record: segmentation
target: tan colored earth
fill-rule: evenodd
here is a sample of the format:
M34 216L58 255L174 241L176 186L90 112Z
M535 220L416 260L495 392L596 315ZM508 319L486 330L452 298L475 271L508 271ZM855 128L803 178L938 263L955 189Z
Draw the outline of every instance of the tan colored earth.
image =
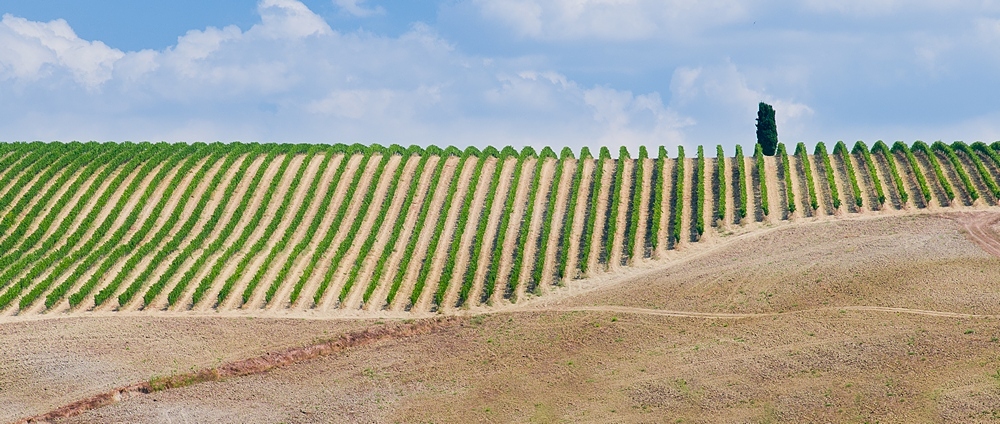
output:
M551 293L483 315L465 314L428 334L393 337L264 372L141 395L56 422L780 422L989 422L1000 418L1000 257L997 212L939 215L868 214L851 219L791 222L693 245L682 254L554 289ZM184 316L168 313L83 313L69 318L3 317L0 328L0 421L17 421L119 387L323 341L366 328L407 324L397 320L258 318L216 313Z

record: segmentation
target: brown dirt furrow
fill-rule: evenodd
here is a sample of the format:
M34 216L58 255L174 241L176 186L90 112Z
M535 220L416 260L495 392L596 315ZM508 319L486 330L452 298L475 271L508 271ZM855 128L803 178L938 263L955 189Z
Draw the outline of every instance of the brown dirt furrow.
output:
M370 232L379 230L373 228L374 222L387 195L391 180L397 168L404 165L400 156L392 155L387 162L380 180L372 183L376 184L372 202L362 220L358 231L355 235L353 241L339 264L335 264L336 268L329 285L321 301L315 307L319 312L324 312L339 308L339 302L338 298L350 269L360 252L360 248Z
M789 165L789 170L791 174L792 192L794 196L796 211L792 216L799 217L809 217L813 215L810 212L808 195L804 181L804 174L798 157L792 154L788 155Z
M337 190L337 185L333 180L334 175L342 160L350 160L342 154L337 153L330 158L325 174L316 176L320 181L309 209L305 214L294 235L289 241L289 251L278 255L272 265L272 270L264 280L267 285L271 285L281 268L287 261L291 250L308 236L309 226L316 216L322 200L327 194L329 190ZM299 265L304 266L309 257L302 251L296 259L280 288L276 292L271 302L266 308L272 311L282 310L288 307L288 300L292 289L297 281L295 277L300 274L296 271ZM335 192L326 213L331 216L335 209L334 200L337 196ZM341 178L351 179L348 173L350 166L349 164ZM323 238L318 234L313 234L311 243L315 243L317 238ZM263 307L258 303L254 303L255 307ZM317 228L318 232L322 232L322 228Z
M43 168L39 173L35 175L23 186L11 188L10 190L15 190L10 203L0 211L0 216L4 216L11 212L15 205L22 201L31 187L38 185L41 186L40 194L48 190L59 176L66 172L66 168L56 173L50 181L40 181L41 176L49 168ZM23 210L27 213L37 202L38 198L31 198L27 203ZM0 243L8 238L10 228L0 231ZM18 174L14 181L21 177L22 174Z
M662 187L661 204L657 206L661 209L659 228L658 234L652 235L658 238L658 249L652 255L654 259L658 259L666 257L670 254L668 248L669 231L671 219L673 185L674 164L674 160L665 159L659 183Z
M206 311L213 310L214 298L215 300L223 284L213 284L205 293L203 299L199 305L191 305L193 293L199 283L207 276L212 266L229 247L233 245L239 236L245 229L253 215L263 206L263 198L267 188L282 176L277 175L282 159L281 157L275 157L271 162L266 164L262 163L258 166L266 166L264 174L257 189L253 194L247 208L241 216L230 218L238 220L232 234L225 240L218 252L212 253L204 268L197 273L192 281L192 285L178 302L174 310L180 310L188 308L199 311ZM224 269L218 277L218 281L224 281L226 273ZM232 257L223 259L229 262L240 255L237 251ZM248 182L252 178L247 178ZM244 192L250 189L246 188Z
M386 301L391 284L397 272L408 242L413 232L423 230L414 228L424 201L429 191L434 170L441 160L450 160L436 155L429 158L426 164L407 214L400 218L404 223L402 227L395 246L391 246L391 252L384 266L382 278L372 295L368 304L364 305L364 309L370 311L378 311L386 307ZM440 208L441 201L447 193L447 187L436 187L423 227L433 227L436 217L433 212L435 207ZM445 163L438 181L433 184L440 184L450 181L449 163ZM405 282L399 286L405 288ZM451 164L458 163L453 160ZM451 170L455 169L452 165Z
M11 180L11 184L4 186L0 186L0 197L5 196L10 190L14 189L14 183L21 174L20 173L13 176ZM9 168L0 170L0 178L7 176L9 174L14 172L13 169L18 166L19 162L24 160L24 156L13 163L11 165ZM15 153L9 153L3 156L4 158L9 155L14 154ZM19 190L22 187L18 187Z
M860 154L851 154L850 156L853 162L858 179L859 187L861 190L863 199L862 208L872 212L881 210L884 207L878 203L877 191L874 185L874 181L870 174L867 166Z
M576 159L566 159L563 167L559 187L554 187L555 192L551 194L557 197L554 205L552 224L545 258L543 258L543 271L541 281L537 282L543 289L554 284L554 278L559 239L565 220L568 203L568 197L572 182L572 176L575 171Z
M461 240L454 240L453 243L460 243L451 281L448 286L447 294L443 298L443 304L438 306L438 311L453 311L458 297L458 293L463 283L463 278L471 260L471 246L474 241L476 230L481 214L490 212L484 210L486 193L490 182L490 177L495 170L495 166L503 166L494 158L488 158L482 169L479 187L469 187L470 195L474 195L469 212L469 218ZM420 311L430 310L429 304L426 309L416 309Z
M753 205L748 211L748 215L752 215L754 222L762 222L765 218L763 211L763 205L762 192L760 184L764 177L760 173L756 163L756 159L752 156L747 156L744 160L746 161L747 181L751 187L749 192L751 195L749 199Z
M102 243L106 242L105 237L109 236L121 228L126 218L135 210L138 200L142 195L142 190L138 190L126 201L125 206L117 217L108 217L113 206L101 208L93 226L83 235L82 240L88 240L92 238L98 238L98 246ZM159 172L163 165L158 165L139 183L144 187L158 183L151 198L155 198L162 195L166 187L166 181L153 181L154 176ZM124 180L121 186L114 188L114 194L109 200L109 205L117 204L129 184L134 180L135 176L131 175ZM65 311L69 309L68 300L64 298L54 305L48 312ZM103 234L97 234L96 231L107 218L114 220L109 231ZM85 281L92 272L86 272L66 293L72 293L77 289L77 285Z
M788 219L787 201L785 195L784 180L778 177L778 166L777 158L773 156L764 156L765 168L765 181L768 191L768 199L770 211L769 217L765 218L767 222L773 222Z
M187 258L184 263L171 278L177 278L188 272L193 265L194 259L211 253L205 252L205 248L217 240L223 228L233 219L240 219L233 216L237 208L247 192L251 178L263 164L265 157L262 155L255 158L247 169L247 174L243 176L233 193L232 197L226 206L215 228L207 236L203 242L203 246L195 251L191 258ZM177 282L168 283L161 294L144 309L152 311L167 309L167 296ZM177 304L186 308L188 304L185 300L195 289L200 281L197 277L192 280L179 300ZM231 169L236 169L243 164L239 161ZM250 159L244 157L241 161ZM211 260L205 263L211 264Z
M644 159L642 180L636 182L637 186L635 190L639 190L640 201L639 210L632 212L638 214L638 226L636 232L633 252L626 252L628 255L628 264L633 265L643 261L646 257L647 245L646 241L648 236L649 206L651 201L652 187L652 172L655 161L648 159ZM576 246L573 246L572 240L579 240L571 238L570 254L572 255Z
M159 391L189 386L194 384L262 373L277 368L339 353L349 349L443 331L456 326L461 321L455 318L432 318L410 323L364 329L351 332L334 339L322 341L310 345L283 350L196 371L143 381L120 387L77 401L48 412L16 421L20 424L49 422L56 419L72 417L97 408Z
M376 240L372 247L368 256L362 263L362 267L351 291L343 304L339 305L342 309L355 310L362 308L363 295L370 281L374 267L379 260L382 252L388 242L394 224L393 219L401 215L401 208L407 194L408 188L415 175L416 167L421 158L417 156L411 156L407 162L398 166L404 166L404 170L398 182L398 186L387 212L387 219L380 228L371 229L377 232Z
M130 240L143 225L145 221L153 220L152 228L140 244L144 243L161 228L164 222L174 209L184 189L190 184L197 169L202 166L206 166L207 158L203 158L188 175L184 176L171 197L167 200L160 217L152 216L152 211L163 197L168 184L173 178L179 168L170 170L158 186L153 195L148 198L146 203L140 211L140 218L125 234L122 240ZM103 289L105 284L116 276L124 265L125 261L129 255L125 255L104 275L100 277L90 294L74 309L78 311L90 311L94 306L94 296ZM96 271L97 265L106 259L102 257L88 272L81 276L81 281L87 281ZM137 202L138 198L134 197L130 201ZM122 286L128 284L123 282Z
M624 238L629 225L628 217L628 213L631 206L631 198L630 193L635 166L635 160L628 160L624 161L618 160L618 165L623 166L622 181L615 182L621 186L619 204L611 206L618 208L617 230L615 235L608 234L609 237L614 237L614 241L609 253L608 264L608 269L611 270L621 267L623 254ZM565 216L565 206L563 213L557 216L556 222L562 222L561 217ZM568 184L572 177L571 173L564 177Z
M990 172L989 172L994 180L1000 182L1000 165L995 162L987 155L977 150L975 152L980 159Z
M973 202L970 195L966 189L964 184L958 175L949 159L942 153L935 151L934 152L945 176L949 181L952 187L956 197L955 201L952 205L953 208L961 205L964 206L972 206Z
M527 234L528 240L522 253L523 258L520 276L517 284L516 297L519 302L524 299L527 292L527 285L537 256L538 246L536 242L540 238L542 213L547 204L545 192L551 185L554 178L556 162L555 160L544 163L539 178L539 187L537 192L532 216L525 219L530 219L529 225L529 229ZM593 170L594 161L589 159L589 164ZM592 172L589 177L592 178Z
M849 213L858 213L859 209L856 205L852 187L847 174L845 162L840 154L831 154L831 160L838 178L841 183L838 187L841 187L842 209ZM855 167L855 175L857 174L857 170ZM859 189L861 187L859 183Z
M456 193L445 218L446 223L441 235L441 241L434 252L428 252L428 246L444 206L444 202L450 189L450 183L460 164L461 158L457 157L449 157L439 180L443 184L436 189L423 227L409 229L418 232L417 248L413 251L414 256L406 270L400 287L392 304L386 306L386 309L396 312L404 311L410 300L410 296L414 291L417 277L428 255L432 255L428 277L428 282L418 300L416 305L422 305L424 301L431 297L432 284L433 278L439 275L449 243L445 242L453 235L454 225L446 225L458 218L456 210L461 203L459 193L464 193L468 186L468 180L477 158L470 157L462 167L462 172L456 182Z
M221 157L215 162L210 164L206 161L200 165L210 167L201 181L196 187L182 210L178 210L178 205L183 192L192 181L186 179L184 183L175 192L168 205L163 211L165 216L179 215L179 218L160 243L167 244L181 225L192 217L198 201L207 190L210 181L218 171L224 161ZM137 300L141 298L145 285L153 281L143 281L141 288L133 298L129 305L118 305L117 296L126 290L129 285L133 284L134 278L148 269L155 255L159 250L159 246L145 256L130 274L123 281L114 293L114 296L95 309L112 310L129 310L131 305L135 305ZM149 232L143 244L148 243L153 236L162 229L165 223L161 223L158 227ZM109 281L120 273L125 263L121 263L112 268L115 272L109 274ZM209 212L202 210L202 217ZM197 171L190 173L194 175ZM194 217L200 221L199 217Z
M289 232L293 231L283 251L277 253L277 254L269 266L250 299L246 303L239 306L241 309L252 310L260 309L264 302L264 296L287 257L289 252L301 239L303 235L308 228L310 216L314 216L322 197L322 191L319 186L313 194L307 209L297 228L291 231L290 224L295 215L303 206L306 201L307 192L313 181L319 179L324 186L330 186L330 181L323 179L331 176L329 168L323 175L319 175L319 169L323 161L327 160L326 154L316 154L308 164L303 164L308 167L301 180L291 206L286 212L282 223L260 255L262 261L270 254L272 247ZM247 280L251 279L260 269L263 264L248 271Z
M1000 257L1000 235L993 227L1000 222L1000 214L978 212L980 213L971 213L955 214L950 217L962 225L966 236L988 253L995 256Z
M517 186L512 188L515 192L514 202L510 211L501 210L501 213L510 213L508 226L503 245L496 247L501 249L500 260L497 270L497 280L495 284L493 296L487 301L491 305L498 305L505 301L504 297L512 268L513 256L520 228L520 224L526 211L527 198L535 166L535 160L526 159L522 165L521 175Z
M348 202L348 208L339 228L331 228L329 220L321 223L318 231L307 249L302 252L299 265L290 272L288 278L288 284L294 286L305 272L304 268L315 255L321 255L321 258L303 286L299 299L294 305L288 305L288 301L282 297L280 302L273 302L276 308L298 311L307 310L311 303L302 299L308 299L309 294L315 292L327 268L330 254L344 236L340 231L352 220L357 213L366 189L371 182L371 174L377 165L377 158L370 159L365 169L361 169L362 154L357 154L350 157L345 171L337 185L335 193L328 210L330 220L344 202ZM349 198L345 197L348 186L359 171L363 173L353 197ZM317 251L319 242L328 236L330 231L335 231L329 250L322 252Z
M494 202L490 211L483 211L489 213L483 239L478 241L484 245L478 258L470 258L476 260L478 264L466 305L472 307L479 306L482 295L485 275L489 268L492 260L493 249L502 249L504 246L496 246L500 218L500 214L509 212L504 210L504 203L511 186L516 158L510 158L497 165L503 167L496 191ZM495 287L504 287L499 282ZM494 290L495 293L503 290Z

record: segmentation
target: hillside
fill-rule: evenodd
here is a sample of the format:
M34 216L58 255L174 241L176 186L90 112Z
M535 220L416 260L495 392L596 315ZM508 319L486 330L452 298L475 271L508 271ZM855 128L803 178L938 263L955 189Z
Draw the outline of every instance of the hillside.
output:
M230 368L241 361L281 358L285 349L315 346L327 340L354 340L347 348L317 357L305 356L283 367L151 393L133 393L125 400L56 422L290 422L735 422L989 422L1000 414L998 339L1000 335L1000 260L978 246L968 228L980 228L996 242L1000 213L960 212L798 222L726 238L724 242L664 265L607 275L607 284L568 296L557 290L494 313L413 320L307 319L273 317L104 315L0 322L5 348L0 351L0 421L11 421L46 412L113 389L169 377L182 381L189 371ZM372 332L389 337L366 338Z
M683 256L687 248L782 223L865 215L885 215L995 208L1000 197L1000 144L875 144L870 148L860 142L852 148L840 143L829 150L820 142L810 155L804 144L771 158L737 151L735 157L709 158L701 148L669 157L663 148L652 158L643 148L634 159L623 148L616 158L605 148L599 154L524 150L412 148L351 145L35 143L0 144L0 310L5 316L123 311L343 316L420 316L443 311L493 309L546 295L570 281L613 274L625 267L652 264Z

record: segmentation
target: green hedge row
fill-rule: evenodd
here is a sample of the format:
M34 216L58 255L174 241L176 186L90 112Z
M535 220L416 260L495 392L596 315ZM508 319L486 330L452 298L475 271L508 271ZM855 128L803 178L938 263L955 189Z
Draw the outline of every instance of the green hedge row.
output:
M175 276L184 262L193 257L194 253L203 246L218 224L238 185L253 159L253 154L244 157L240 166L224 190L220 202L205 222L201 230L191 241L180 254L176 256L157 280L148 288L143 297L143 307L149 305L164 288L169 280ZM206 193L208 196L203 196L191 217L193 221L201 215L207 201L221 183L229 168L246 153L242 148L234 148L220 169L214 176ZM178 248L179 244L169 244L160 252L171 251ZM137 281L146 280L141 276ZM152 265L147 270L153 270Z
M699 236L704 235L705 225L704 214L705 202L707 198L705 191L705 159L703 146L699 145L697 149L697 154L695 174L695 206L692 211L695 219L695 230Z
M386 167L392 156L402 154L402 149L394 145L390 149L378 148L381 153L381 157L362 198L359 209L350 226L346 229L345 236L334 252L332 259L328 261L329 266L324 274L316 291L313 296L313 305L319 305L336 272L340 267L343 259L353 245L371 206L378 186Z
M69 289L80 280L89 267L83 265L92 264L101 256L113 249L114 244L104 243L99 246L103 235L111 233L114 222L130 202L132 195L138 191L146 177L160 164L166 162L156 175L161 177L166 175L172 165L178 163L188 151L186 149L168 148L166 143L160 143L148 151L152 156L141 155L137 162L129 164L112 182L111 187L121 186L129 176L127 172L141 164L142 166L125 189L110 212L84 244L66 256L66 251L59 249L63 256L49 256L54 259L58 257L58 262L47 278L37 286L48 286L54 283L74 265L78 265L70 277L63 280L46 296L45 307L51 308L66 295ZM135 209L126 219L126 225L119 228L111 235L111 239L120 239L128 229L138 219L139 211ZM108 203L114 191L109 189L102 195L87 221L87 226L96 221L98 206ZM71 236L67 244L75 246L86 233L85 225ZM137 204L142 205L144 199L140 197ZM162 182L161 178L151 180L157 183Z
M793 185L791 177L791 171L787 151L783 143L779 143L777 147L777 153L781 160L781 164L784 176L785 185L785 189L788 211L790 214L795 212L796 208L796 204L793 189Z
M133 252L126 260L116 276L101 290L95 296L95 304L99 306L114 295L114 292L126 282L131 272L135 270L143 259L149 255L155 253L154 260L164 256L164 250L158 250L160 244L166 240L180 220L182 214L178 211L183 211L190 199L194 197L194 192L209 170L216 162L224 157L223 151L210 147L212 151L208 160L198 168L190 182L184 189L181 197L173 210L165 210L167 218L159 230L155 232L149 240L139 242L129 249ZM118 296L119 305L124 306L141 287L145 280L137 279L127 286L123 292ZM161 215L154 213L153 217Z
M807 190L809 197L811 210L814 211L818 209L819 205L811 166L804 143L801 142L797 144L795 154L798 158L803 168L806 181Z
M619 157L615 164L615 173L611 183L612 195L609 204L609 215L604 227L604 241L600 256L606 265L610 266L611 258L613 251L618 228L618 220L622 195L622 190L625 185L624 180L624 165L626 161L631 160L626 147L622 146L619 152Z
M602 183L605 162L610 155L605 148L601 148L598 159L595 162L595 169L588 196L589 207L585 218L583 230L581 237L579 263L580 272L586 274L588 271L590 254L593 242L593 238L596 228L596 220L598 212L598 202Z
M950 146L938 140L931 145L932 150L940 151L948 158L958 175L971 199L974 201L979 198L979 194L961 163L961 162Z
M650 247L655 253L659 244L659 234L661 226L664 207L664 183L667 179L666 172L666 165L668 157L665 147L660 146L658 150L658 156L655 165L655 172L653 182L653 193L651 205L652 213L650 231Z
M919 140L914 142L911 151L914 152L923 152L935 173L938 180L942 187L949 202L953 200L955 196L953 188L943 171L936 156L927 144Z
M369 231L356 256L338 296L338 302L343 306L361 271L375 243L393 202L406 164L410 157L422 154L417 146L404 150L400 147L396 147L396 154L401 154L402 157L399 164L388 182L388 188ZM422 155L421 166L426 162L422 159L428 155ZM415 177L419 177L419 173L415 173ZM374 284L371 289L374 290Z
M147 219L128 242L122 245L121 241L133 225L137 223L143 209L156 190L158 184L148 184L132 212L121 227L108 239L77 267L69 279L77 280L99 260L104 258L90 278L75 292L68 298L71 306L75 307L86 298L96 285L108 272L116 262L133 249L142 241L155 223L155 219ZM204 155L204 150L201 145L195 144L187 148L183 156L175 157L178 161L182 158L186 159L180 168L176 168L177 162L173 160L161 167L161 171L154 177L153 182L162 182L171 171L178 169L173 178L167 182L163 195L149 216L160 216L170 196L183 179ZM106 293L104 297L111 296Z
M990 172L985 166L982 161L972 148L963 142L959 141L956 141L951 144L952 149L961 151L969 157L979 174L982 180L989 190L994 196L994 198L1000 198L1000 190Z
M862 207L863 201L860 188L854 167L850 157L850 153L846 145L843 141L838 141L834 148L833 153L840 156L846 170L855 203L858 208Z
M641 205L644 176L644 168L645 162L648 157L648 151L644 146L640 146L632 177L631 192L629 225L625 235L623 250L625 255L624 260L630 260L635 254L635 247L639 231ZM644 238L641 243L644 247Z
M726 170L725 159L725 153L722 145L717 145L716 160L716 168L715 177L718 181L715 199L716 203L715 216L716 220L724 220L726 209L726 193L725 174Z
M851 152L855 154L860 154L876 191L879 209L885 202L885 196L881 181L878 176L874 161L871 156L866 144L862 141L857 141Z
M908 146L904 143L900 141L896 141L890 150L893 152L903 152L907 160L909 167L913 173L915 175L923 197L925 202L929 202L931 198L931 191L925 177L919 167L917 160Z
M529 157L527 149L520 154L517 155L517 159L504 202L503 206L500 212L498 229L494 238L489 265L485 274L481 299L482 302L489 302L492 298L499 275L505 240L510 223L510 215L513 210L516 199L517 188L519 185L525 160Z
M833 167L825 145L823 142L818 142L814 152L814 158L823 163L825 171L826 182L830 190L834 209L839 209L841 204L841 200L839 195L839 191L835 182L835 177Z
M1000 155L995 149L991 149L989 146L982 142L976 142L971 145L973 150L978 151L990 158L996 167L1000 167ZM989 179L996 185L996 181L992 178Z
M474 284L484 246L489 244L491 248L496 249L495 238L487 242L486 234L488 227L488 223L506 159L512 155L516 156L516 152L508 145L497 156L497 161L487 191L483 207L481 211L470 250L470 256L463 277L456 305L460 306L466 304Z
M905 189L901 176L900 176L893 156L889 148L883 141L879 140L872 146L872 153L879 152L882 154L885 159L890 171L890 175L900 196L901 201L905 204L908 200L908 195Z
M533 270L529 282L530 289L534 291L538 290L543 278L545 259L547 255L548 242L555 219L555 209L558 196L558 190L562 177L565 161L558 160L556 166L555 172L552 183L548 192L546 208L542 212L541 220L542 225L537 243L538 247ZM606 148L602 148L601 154L603 158L609 155ZM548 156L555 157L554 153L550 148ZM542 156L546 156L544 150Z
M580 159L576 161L576 168L571 181L567 209L561 230L559 257L556 265L555 276L556 280L561 282L565 279L567 275L576 275L568 269L572 228L575 221L575 213L580 201L579 198L584 169L585 159L590 159L589 149L584 146L581 150ZM572 153L570 150L568 155L562 159L572 159ZM533 209L529 204L529 212Z
M432 267L433 259L447 222L447 218L458 188L461 178L462 171L469 161L475 161L474 172L471 178L478 181L478 173L481 169L482 160L477 156L481 153L469 147L462 154L449 184L447 193L443 203L433 232L415 282L415 286L410 295L409 306L416 305L425 286ZM405 275L406 267L401 264L397 271L397 275L393 282L393 287L398 287ZM415 244L419 236L418 231L414 231L407 249L411 255L415 248ZM390 289L390 294L386 302L391 305L396 291ZM404 254L404 263L409 261L408 255ZM443 279L439 278L440 284L444 283ZM463 191L463 196L468 195ZM457 244L452 242L452 247Z
M469 186L464 195L461 207L458 213L457 222L455 229L440 277L439 282L433 301L434 305L443 308L446 294L454 273L463 234L467 226L475 191L478 186L484 164L489 156L499 156L495 149L490 149L490 154L482 153L473 170ZM415 291L411 298L419 295Z
M764 156L761 145L759 143L755 145L755 151L754 155L758 173L760 186L762 211L765 216L769 215L769 208L768 191L766 183L766 171L764 159Z
M736 221L738 222L747 216L748 208L749 205L746 180L746 175L744 155L742 146L736 144L736 151L734 159L736 165L738 188L738 198L739 202L736 206Z
M683 213L684 177L685 179L684 166L685 156L683 146L678 146L678 156L676 160L675 175L675 179L676 183L674 187L674 210L672 238L675 244L680 242L681 238L682 218Z

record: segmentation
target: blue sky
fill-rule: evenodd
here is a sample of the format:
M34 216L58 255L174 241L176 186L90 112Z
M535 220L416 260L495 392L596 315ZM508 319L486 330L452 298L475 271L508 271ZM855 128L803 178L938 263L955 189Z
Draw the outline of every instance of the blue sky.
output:
M317 142L539 146L658 145L675 146L752 144L757 101L768 101L778 110L779 138L786 143L846 140L1000 140L1000 5L999 1L860 0L744 1L698 0L467 0L417 1L339 0L177 0L171 1L3 0L0 9L0 140L99 140Z

